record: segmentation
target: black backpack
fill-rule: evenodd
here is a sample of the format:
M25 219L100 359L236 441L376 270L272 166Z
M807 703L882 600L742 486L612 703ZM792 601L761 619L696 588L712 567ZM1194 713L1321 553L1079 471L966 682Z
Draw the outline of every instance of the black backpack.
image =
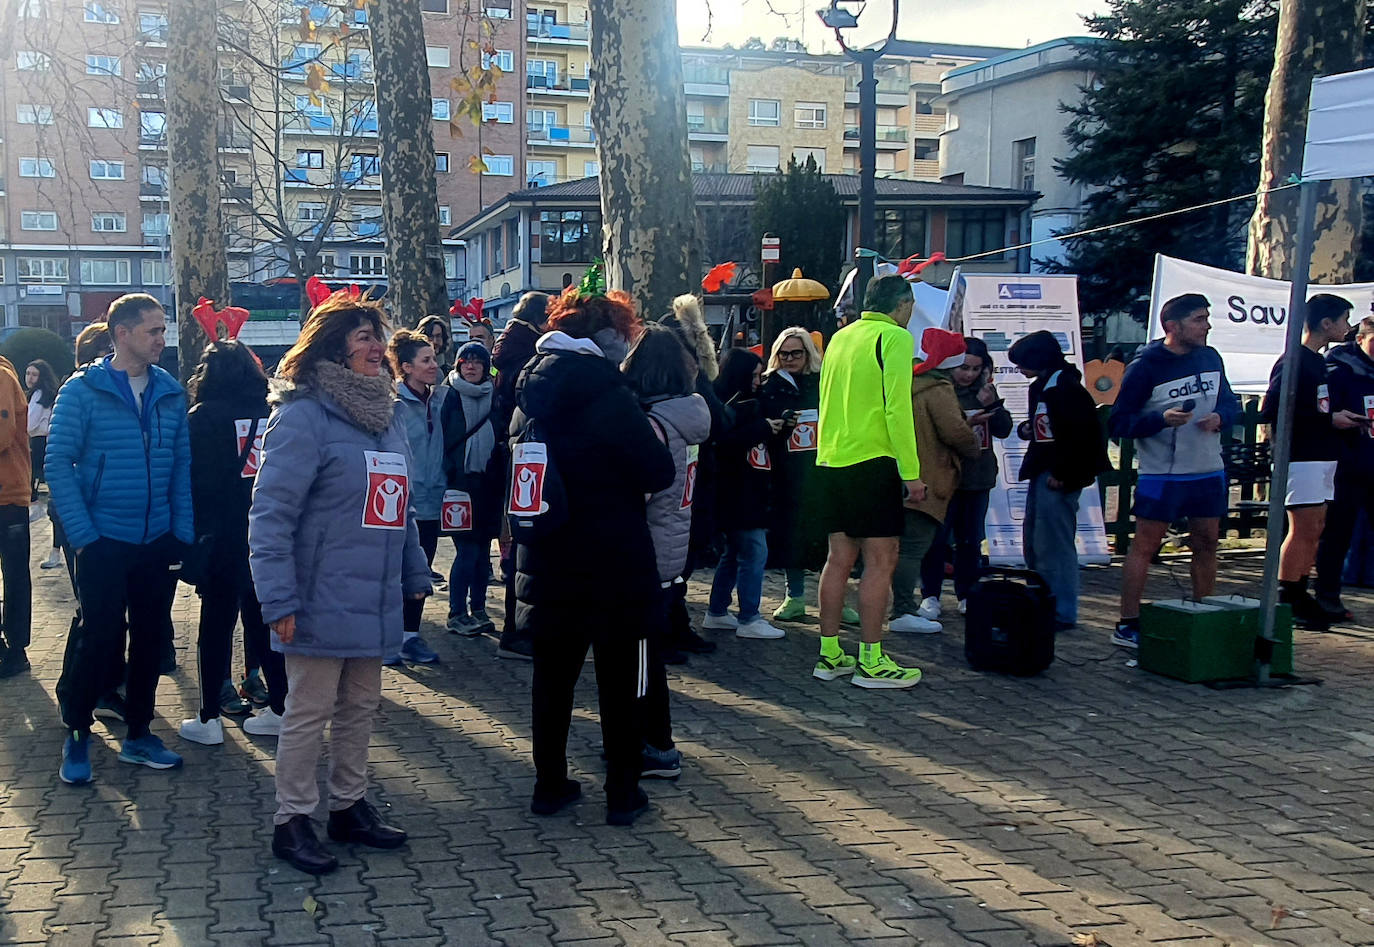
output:
M999 672L1019 676L1032 676L1045 670L1053 662L1055 643L1055 597L1039 574L1028 570L990 568L985 570L968 594L965 631L965 655L973 669Z
M557 530L567 522L569 516L566 490L549 447L544 421L521 413L524 421L519 433L511 445L511 463L506 500L506 509L513 541L523 545L529 545ZM537 364L537 358L523 370L516 386L517 403L530 368Z

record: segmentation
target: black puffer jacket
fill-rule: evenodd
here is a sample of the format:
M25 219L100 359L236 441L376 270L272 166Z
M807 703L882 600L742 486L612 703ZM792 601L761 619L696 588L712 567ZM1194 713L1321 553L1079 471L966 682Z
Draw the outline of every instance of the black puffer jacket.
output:
M248 551L248 517L259 454L254 452L243 465L238 464L242 449L238 428L243 427L246 436L255 420L258 443L266 430L269 411L265 395L260 398L206 399L192 407L187 415L191 448L192 500L197 537L213 535L212 573L230 567L236 576L247 577Z
M828 539L819 517L820 489L816 474L815 420L809 419L810 439L804 429L799 436L794 427L786 427L769 441L770 457L773 467L769 542L769 567L819 570L825 563ZM792 382L781 372L773 372L765 378L760 397L769 418L782 418L784 411L819 411L819 372L791 375Z
M583 353L591 344L556 332L542 337L536 357L524 368L516 389L516 411L511 423L512 440L518 438L528 416L542 420L550 455L567 494L568 520L554 532L517 550L517 626L523 630L555 632L565 608L603 608L611 595L621 608L649 607L658 593L659 584L654 549L646 518L646 495L665 489L674 482L675 470L671 452L659 439L617 366L600 355Z

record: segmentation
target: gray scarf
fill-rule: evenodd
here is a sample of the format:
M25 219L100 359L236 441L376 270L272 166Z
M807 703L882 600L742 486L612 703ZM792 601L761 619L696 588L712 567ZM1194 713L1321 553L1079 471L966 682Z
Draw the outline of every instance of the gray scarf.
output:
M459 398L468 433L465 444L464 473L480 473L486 470L496 444L494 426L491 420L494 387L491 381L474 384L462 379L456 371L449 377L449 385ZM480 423L480 427L473 431L473 425Z
M392 380L383 374L375 377L358 374L343 365L323 361L316 364L311 381L316 388L331 398L347 415L356 426L373 435L381 434L391 425L394 409Z

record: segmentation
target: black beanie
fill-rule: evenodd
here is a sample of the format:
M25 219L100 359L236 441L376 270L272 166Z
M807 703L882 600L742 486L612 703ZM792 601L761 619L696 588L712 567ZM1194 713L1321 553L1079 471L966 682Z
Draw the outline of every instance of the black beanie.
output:
M1019 367L1041 374L1063 366L1066 361L1056 337L1046 330L1039 330L1020 339L1011 346L1008 354L1011 361Z

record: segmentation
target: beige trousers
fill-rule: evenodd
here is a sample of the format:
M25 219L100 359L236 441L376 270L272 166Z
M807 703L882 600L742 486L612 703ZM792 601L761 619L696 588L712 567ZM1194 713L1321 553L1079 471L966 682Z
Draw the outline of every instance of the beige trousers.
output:
M330 812L345 809L366 795L368 749L373 719L380 702L382 658L327 658L286 654L285 663L289 686L281 730L277 743L275 786L277 806L273 824L283 824L298 814L313 815L320 799L316 773L323 744L325 723L331 724L328 783Z

